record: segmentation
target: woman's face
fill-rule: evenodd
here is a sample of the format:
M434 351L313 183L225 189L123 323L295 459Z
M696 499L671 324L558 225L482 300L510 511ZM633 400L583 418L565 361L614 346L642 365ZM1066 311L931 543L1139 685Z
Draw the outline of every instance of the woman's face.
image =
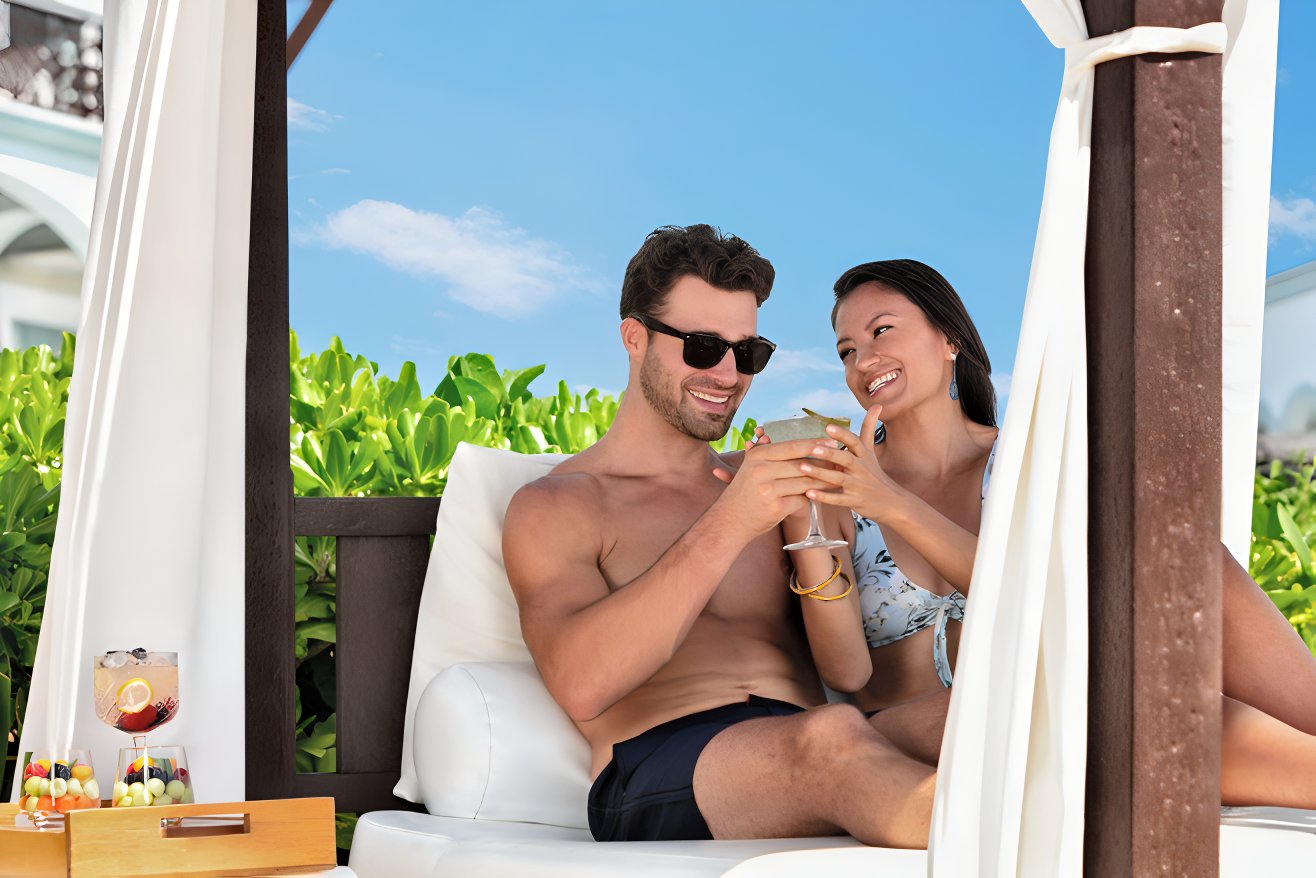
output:
M902 294L870 281L857 287L841 302L836 318L837 352L843 364L847 385L863 407L883 406L882 420L886 420L924 401L942 396L949 400L948 390L951 376L952 358L957 351L929 321L921 309Z

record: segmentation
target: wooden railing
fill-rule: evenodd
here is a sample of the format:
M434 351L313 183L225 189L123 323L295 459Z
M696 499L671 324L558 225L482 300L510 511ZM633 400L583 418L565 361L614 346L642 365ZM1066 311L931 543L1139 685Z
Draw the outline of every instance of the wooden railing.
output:
M337 559L335 664L337 735L337 771L333 773L298 773L295 769L294 727L289 720L296 678L290 635L276 642L249 644L248 652L266 652L265 664L281 671L270 675L266 686L277 691L279 722L257 723L268 744L261 751L280 755L253 779L249 775L247 797L333 796L340 812L414 807L391 794L399 776L409 674L420 598L440 500L436 498L294 498L292 532L297 536L333 536ZM266 605L291 606L294 600L292 577L287 577L276 595L266 595Z

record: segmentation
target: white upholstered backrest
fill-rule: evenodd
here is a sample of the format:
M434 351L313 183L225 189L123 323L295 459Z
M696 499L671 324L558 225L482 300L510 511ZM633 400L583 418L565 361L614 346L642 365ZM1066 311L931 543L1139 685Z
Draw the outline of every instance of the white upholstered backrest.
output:
M437 532L421 599L406 710L401 775L395 794L445 816L478 817L583 826L585 792L588 786L588 747L542 686L521 636L517 610L503 567L501 544L502 525L508 503L519 487L550 472L566 455L524 455L462 443L454 455L437 522Z

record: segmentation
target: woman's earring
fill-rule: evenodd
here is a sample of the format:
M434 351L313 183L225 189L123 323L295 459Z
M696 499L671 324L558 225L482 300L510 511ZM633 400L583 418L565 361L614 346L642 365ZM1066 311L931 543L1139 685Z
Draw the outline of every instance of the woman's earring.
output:
M952 356L952 378L949 387L949 395L952 400L959 400L959 391L956 376L956 370L957 360L955 356Z

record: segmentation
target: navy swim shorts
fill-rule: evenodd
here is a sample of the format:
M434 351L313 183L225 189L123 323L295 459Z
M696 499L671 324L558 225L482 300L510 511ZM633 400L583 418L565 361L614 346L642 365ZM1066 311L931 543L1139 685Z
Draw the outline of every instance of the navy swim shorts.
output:
M699 755L712 738L726 728L746 720L769 716L789 716L805 709L785 702L750 695L747 702L731 704L671 720L613 746L613 757L594 782L588 798L589 827L596 841L707 840L713 838L693 796L693 775Z

